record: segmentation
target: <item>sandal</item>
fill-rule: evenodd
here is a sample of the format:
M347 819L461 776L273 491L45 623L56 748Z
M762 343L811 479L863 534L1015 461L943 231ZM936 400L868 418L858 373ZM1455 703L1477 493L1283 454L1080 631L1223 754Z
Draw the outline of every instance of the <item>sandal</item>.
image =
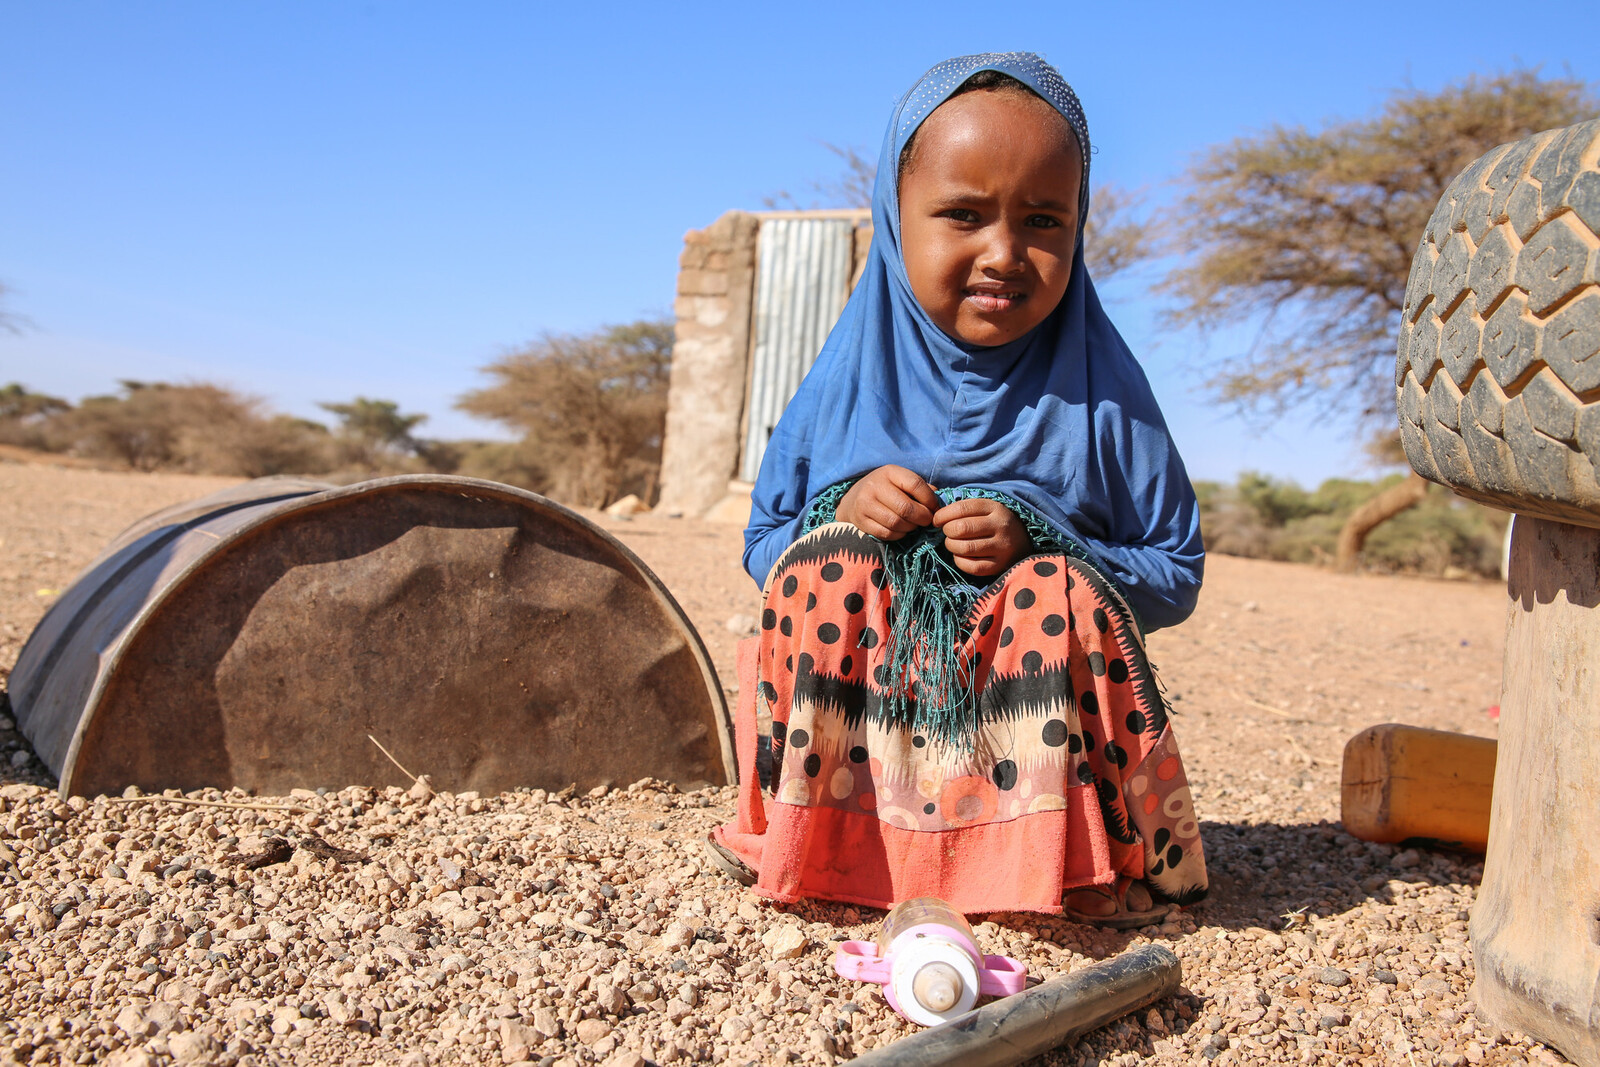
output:
M1118 875L1115 886L1091 886L1068 890L1063 898L1063 914L1072 921L1114 930L1128 930L1159 924L1173 911L1173 905L1156 903L1144 881Z
M708 834L705 841L710 859L721 870L743 886L751 886L757 881L758 875L734 853L716 841L713 834Z

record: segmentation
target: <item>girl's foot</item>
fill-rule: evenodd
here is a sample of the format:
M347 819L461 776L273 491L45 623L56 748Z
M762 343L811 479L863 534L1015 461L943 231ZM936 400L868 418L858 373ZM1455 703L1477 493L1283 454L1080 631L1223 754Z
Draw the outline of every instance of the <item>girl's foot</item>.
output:
M1066 917L1076 922L1118 930L1134 929L1159 923L1171 912L1172 905L1157 904L1143 881L1120 875L1114 886L1092 886L1068 891L1063 898L1063 910Z
M734 853L717 842L711 833L705 839L708 853L713 863L720 869L742 885L747 886L753 885L757 881L758 875Z

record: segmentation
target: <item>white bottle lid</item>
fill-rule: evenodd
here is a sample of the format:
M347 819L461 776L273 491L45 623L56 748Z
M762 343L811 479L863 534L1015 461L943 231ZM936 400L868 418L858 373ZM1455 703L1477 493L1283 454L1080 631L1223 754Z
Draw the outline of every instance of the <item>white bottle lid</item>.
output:
M936 1025L963 1014L975 1007L980 985L980 976L977 965L967 950L955 942L937 936L913 936L898 938L892 948L891 981L897 1003L908 1019L924 1026Z

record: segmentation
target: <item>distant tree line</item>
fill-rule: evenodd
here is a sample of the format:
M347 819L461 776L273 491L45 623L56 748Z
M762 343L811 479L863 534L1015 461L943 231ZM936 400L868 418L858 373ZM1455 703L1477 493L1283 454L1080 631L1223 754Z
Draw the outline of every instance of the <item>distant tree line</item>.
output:
M460 398L458 408L504 424L519 435L513 441L439 440L417 435L426 415L404 413L394 401L363 397L318 405L333 417L326 423L273 412L263 401L216 384L121 381L118 393L71 402L12 383L0 388L0 445L77 457L137 471L173 471L252 477L282 474L322 475L341 480L400 473L456 473L515 484L578 505L601 506L629 492L651 501L656 494L673 324L654 320L604 328L587 335L549 334L483 368L491 383Z

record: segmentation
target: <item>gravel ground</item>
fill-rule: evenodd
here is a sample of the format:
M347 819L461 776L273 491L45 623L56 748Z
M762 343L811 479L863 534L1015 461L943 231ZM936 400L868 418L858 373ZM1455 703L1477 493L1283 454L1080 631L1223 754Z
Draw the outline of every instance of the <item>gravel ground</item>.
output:
M0 720L0 888L0 1063L335 1063L833 1063L910 1033L875 990L832 975L833 943L873 935L881 912L826 903L777 908L748 894L705 863L696 841L735 810L731 788L688 793L654 780L599 794L518 792L495 796L355 787L272 799L206 791L183 798L61 798L8 719ZM1398 721L1493 736L1505 604L1495 584L1366 576L1216 557L1195 618L1152 637L1203 820L1213 899L1156 927L1119 935L1036 915L993 914L977 928L986 951L1014 954L1045 978L1150 942L1166 943L1183 962L1183 993L1037 1061L1046 1064L1358 1062L1420 1064L1562 1062L1554 1052L1475 1018L1467 994L1473 974L1465 924L1482 868L1472 859L1355 842L1338 825L1338 755L1347 736L1374 722ZM0 462L0 679L44 608L115 532L140 514L227 485L226 480L100 472ZM726 686L732 686L732 653L759 601L738 567L738 530L645 515L628 522L598 517L657 570L703 633Z

